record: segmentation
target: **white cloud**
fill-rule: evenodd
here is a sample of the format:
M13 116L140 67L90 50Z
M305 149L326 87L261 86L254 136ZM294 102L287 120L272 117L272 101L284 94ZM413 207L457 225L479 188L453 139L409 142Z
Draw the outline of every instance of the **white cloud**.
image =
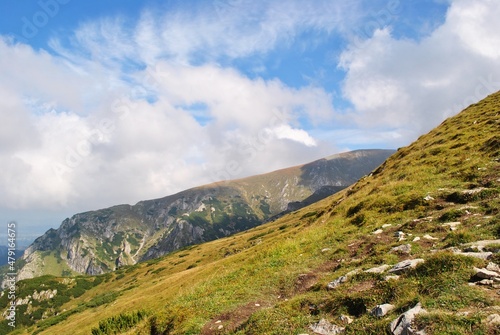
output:
M350 36L349 27L363 25L362 1L344 2L326 0L310 1L228 1L199 5L196 11L177 10L164 13L145 11L133 25L125 18L105 18L83 24L66 40L51 39L52 53L35 51L29 46L0 39L0 162L3 168L0 180L0 207L86 210L167 195L186 188L223 179L236 178L307 162L353 146L401 146L438 124L441 120L500 88L498 9L494 1L452 1L444 23L420 41L395 38L390 27L380 26L369 39L349 45L340 56L339 67L346 72L341 93L352 109L335 110L332 102L336 94L314 86L291 88L278 79L249 78L236 69L217 65L221 58L235 59L256 56L255 68L261 66L260 55L294 44L302 33L310 31ZM338 45L331 45L332 53L338 52Z
M310 136L307 132L301 129L295 129L287 125L282 125L275 128L268 130L272 133L279 139L287 139L301 143L309 147L313 147L317 145L315 139Z
M18 71L15 90L9 88L10 82L0 79L0 116L3 140L0 155L0 163L4 167L0 182L0 187L5 190L0 196L1 206L5 208L33 208L87 210L125 202L132 203L144 199L164 196L186 188L225 179L242 177L308 161L331 153L331 146L317 145L313 151L305 149L316 141L304 131L291 127L300 117L318 123L333 113L330 95L318 88L308 87L297 89L288 87L278 80L249 79L237 71L213 65L193 66L161 61L143 71L137 71L126 81L120 81L118 68L109 67L105 77L100 71L101 66L68 53L64 55L66 63L57 56L35 53L28 46L3 44L6 53L21 52L26 62L39 63L36 76L41 78L62 77L68 83L55 83L53 88L44 86L44 81L30 81L30 75ZM204 104L209 123L199 123L189 105ZM275 136L268 136L264 129L276 127ZM153 103L143 98L150 95L157 97ZM24 98L41 95L42 99ZM275 154L276 150L281 153L279 159ZM13 64L18 70L22 64Z
M353 103L358 125L367 129L378 129L383 126L390 128L401 135L395 145L403 145L439 124L443 119L456 113L471 104L500 89L500 66L499 59L500 31L496 17L499 9L495 1L484 0L472 2L457 0L452 2L447 14L445 22L431 34L419 41L394 38L389 28L377 30L372 37L360 43L353 43L341 55L339 66L347 72L343 86L343 96Z

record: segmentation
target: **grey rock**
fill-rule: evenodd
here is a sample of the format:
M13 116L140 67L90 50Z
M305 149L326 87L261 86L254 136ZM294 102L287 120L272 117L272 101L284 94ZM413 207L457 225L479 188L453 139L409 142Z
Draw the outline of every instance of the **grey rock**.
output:
M339 286L341 284L347 281L347 276L342 276L327 284L327 288L328 290L332 290Z
M498 273L500 273L500 266L499 266L496 264L492 262L489 262L489 263L486 268L486 269L490 271L494 271Z
M351 271L346 274L345 276L348 277L348 278L353 276L361 272L361 270L359 269L355 269Z
M344 329L346 328L335 325L324 319L321 319L318 323L314 324L309 327L314 333L322 335L335 335L340 334L346 330Z
M390 323L389 329L393 335L406 335L417 334L417 330L412 328L412 324L414 320L416 315L423 313L426 313L425 308L424 310L419 302L415 307L402 314L397 318Z
M500 274L494 271L492 271L482 268L483 269L475 268L474 266L475 275L477 278L484 279L492 279L498 277L500 277Z
M496 244L500 244L500 239L496 239L498 240L484 240L472 242L464 244L464 246L469 247L476 248L481 251L482 250L488 245Z
M490 252L455 252L455 254L464 256L476 258L485 260L489 259L492 255L492 253Z
M391 250L391 252L395 252L401 254L410 254L411 252L411 245L409 244L403 244L405 245L396 246L398 247L393 247Z
M419 264L425 262L424 259L413 259L411 260L407 260L397 263L393 268L389 270L389 273L398 274L404 273L405 272L416 267Z
M377 317L382 317L386 315L388 313L395 308L395 306L391 304L381 304L383 305L378 305L374 308L372 309L370 313L374 316Z
M385 264L378 267L374 267L366 270L363 272L370 273L382 273L384 272L392 266L386 265Z
M489 324L493 325L500 324L500 315L498 314L491 314L493 315L489 315L486 320L486 323Z
M347 324L351 324L354 320L350 317L346 315L342 315L338 318L344 323Z
M496 282L493 280L487 279L483 279L476 283L477 285L490 286L494 286L492 285Z
M384 278L385 281L393 280L397 280L401 277L397 275L389 275Z

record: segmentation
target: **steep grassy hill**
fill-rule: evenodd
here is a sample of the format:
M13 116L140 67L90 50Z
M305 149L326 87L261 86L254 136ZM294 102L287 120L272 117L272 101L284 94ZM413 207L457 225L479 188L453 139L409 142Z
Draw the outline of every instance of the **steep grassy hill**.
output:
M47 274L56 275L88 274L93 275L105 273L125 265L132 265L138 262L158 257L186 246L206 242L252 228L282 213L303 207L345 188L383 163L394 150L360 150L336 155L307 164L238 180L220 182L191 189L159 199L142 201L134 205L120 205L109 208L77 214L63 221L59 229L51 229L33 243L26 251L20 264L19 280Z
M18 334L316 334L393 334L393 328L404 326L404 320L398 316L419 304L427 311L417 315L411 325L414 330L425 330L426 334L499 334L500 297L497 293L500 279L500 159L500 93L496 93L449 119L411 145L400 149L373 173L340 193L246 232L200 245L192 246L164 257L127 267L106 275L69 279L49 277L20 281L18 296L24 298L37 290L59 288L53 300L34 300L18 307L32 314L18 313L28 327L19 326ZM374 316L369 312L380 304L390 304L386 315ZM413 267L397 269L393 267L404 260L415 260ZM0 300L0 306L6 306L5 294ZM34 315L43 315L43 321L36 321Z

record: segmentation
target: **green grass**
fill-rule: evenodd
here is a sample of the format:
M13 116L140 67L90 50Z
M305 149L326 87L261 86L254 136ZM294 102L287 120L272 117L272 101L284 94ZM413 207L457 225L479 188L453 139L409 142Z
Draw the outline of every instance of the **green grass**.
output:
M309 325L323 318L340 325L341 314L352 316L354 323L345 326L347 334L387 334L387 326L397 316L420 302L429 313L418 317L417 324L429 334L494 334L498 329L483 322L500 304L500 299L494 290L469 285L475 267L486 266L486 261L455 255L445 249L451 246L459 247L464 243L500 237L500 167L498 146L500 94L496 94L450 119L408 147L402 148L373 173L339 194L249 231L200 245L121 270L58 308L67 310L55 323L51 318L23 328L24 333L39 332L43 334L87 334L109 320L117 320L125 313L145 309L149 315L133 325L125 334L199 334L207 330L219 319L224 327L219 334L289 334L310 333ZM395 264L405 258L425 258L425 263L404 274L396 281L385 281L385 274L358 273L334 290L326 290L327 283L354 270L361 270L382 264ZM368 313L375 305L389 302L397 307L386 316L377 320ZM407 243L412 245L411 255L402 255L389 252L392 247ZM462 222L457 231L452 231L441 224L454 220ZM400 230L406 233L407 240L399 242L393 233ZM379 236L371 233L386 224L390 224ZM44 278L47 288L58 278ZM424 234L431 234L436 240L425 240ZM484 188L471 194L462 191ZM423 200L428 194L435 200ZM494 255L493 260L500 261L500 255ZM241 212L244 207L236 207L235 211ZM414 236L422 239L413 242Z

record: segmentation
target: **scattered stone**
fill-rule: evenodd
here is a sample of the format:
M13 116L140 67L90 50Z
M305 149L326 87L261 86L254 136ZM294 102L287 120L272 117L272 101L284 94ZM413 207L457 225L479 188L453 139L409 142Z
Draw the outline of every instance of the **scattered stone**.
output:
M356 269L354 270L353 270L349 272L344 276L348 277L351 277L361 272L361 270L360 269Z
M475 268L474 266L475 275L477 278L484 279L492 279L496 277L500 277L500 274L494 271L492 271L482 268L483 269Z
M412 323L416 315L423 313L426 313L426 310L422 308L419 302L415 307L402 314L396 319L389 324L389 329L393 335L403 335L416 334L417 330L412 328Z
M219 325L218 328L220 330L224 328L224 326L223 325Z
M322 253L332 250L329 248L325 248L321 250Z
M218 324L223 322L220 320L216 321L215 324Z
M342 315L338 318L344 323L347 324L351 324L354 320L350 317L346 315Z
M364 271L364 272L369 273L382 273L384 272L392 266L386 265L385 264L378 267L371 268Z
M401 277L397 275L389 275L384 278L385 281L393 280L397 280Z
M424 198L425 201L430 201L435 200L432 196L428 195L425 197Z
M383 230L381 229L377 229L377 230L372 233L372 234L377 235L381 234L382 232L383 234Z
M255 305L256 307L260 307L261 305L257 303Z
M424 259L413 259L411 260L407 260L397 263L393 268L389 270L389 273L400 274L414 268L419 264L424 262Z
M314 333L322 335L336 335L341 333L344 332L345 328L333 324L324 319L321 319L318 323L314 324L309 327Z
M394 233L394 236L398 238L398 241L401 241L405 239L405 235L406 235L405 233L401 231L398 231Z
M347 276L342 276L327 284L327 288L328 290L332 290L339 286L341 284L347 281Z
M489 259L492 255L492 253L490 252L454 252L455 254L465 256L472 257L485 260Z
M397 247L393 247L391 250L391 252L394 252L402 254L410 254L411 252L411 245L409 244L404 244L406 245L401 245Z
M382 317L389 313L389 312L395 308L395 306L390 304L381 304L383 305L378 305L374 308L372 309L370 313L374 316L377 317Z
M491 314L493 315L489 315L486 320L486 323L493 325L500 324L500 315L498 314Z
M495 282L492 280L488 279L484 279L476 283L478 285L488 286L492 286Z
M392 226L392 224L386 224L382 225L382 228L387 228Z
M456 227L462 223L460 222L447 222L449 223L445 223L441 226L445 227L449 227L450 229L450 230L454 231L458 228Z
M433 218L434 217L430 216L429 217L414 219L413 221L414 223L427 222L432 222Z
M437 240L439 239L431 236L432 235L427 234L423 236L424 239L431 240Z
M421 238L417 236L417 238L416 236L413 240L413 242L416 242L420 240Z
M500 244L500 239L498 240L485 240L473 242L465 244L464 245L464 246L468 246L474 248L474 247L481 251L487 246L489 245L496 244Z
M487 270L494 271L500 273L500 266L499 266L496 264L492 262L489 262L488 266L486 268Z

